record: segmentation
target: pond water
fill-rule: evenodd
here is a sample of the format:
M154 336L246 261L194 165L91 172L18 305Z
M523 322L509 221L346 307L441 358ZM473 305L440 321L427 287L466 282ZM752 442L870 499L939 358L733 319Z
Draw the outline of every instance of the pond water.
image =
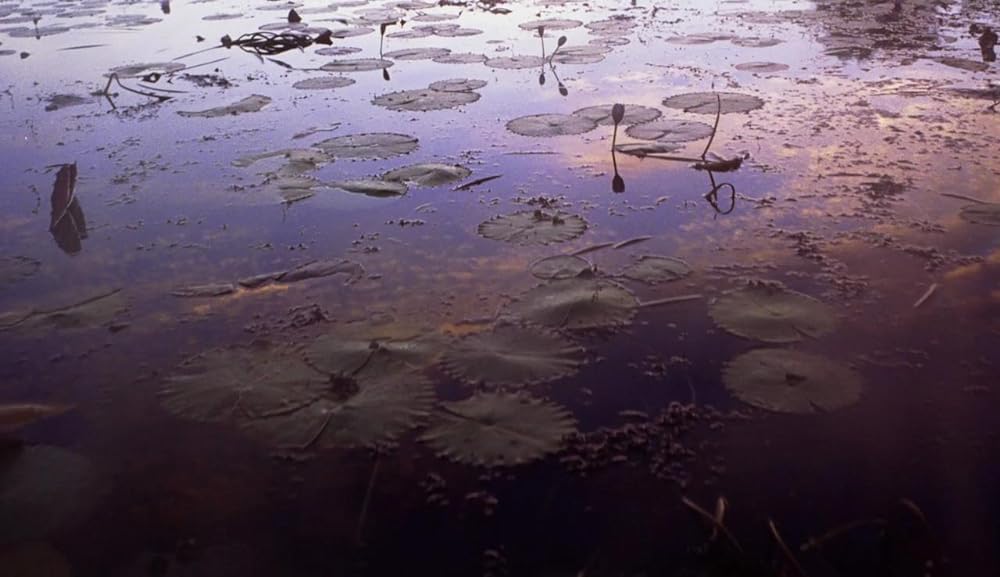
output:
M999 16L993 1L814 2L763 0L645 2L508 1L158 2L0 0L0 384L0 574L5 576L642 575L996 575L1000 570L1000 442L997 351L1000 340L1000 90L991 53Z

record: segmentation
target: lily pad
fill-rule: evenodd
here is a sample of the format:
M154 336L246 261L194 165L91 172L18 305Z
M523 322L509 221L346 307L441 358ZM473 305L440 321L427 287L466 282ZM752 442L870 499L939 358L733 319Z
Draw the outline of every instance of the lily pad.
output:
M460 340L444 354L443 363L449 373L470 384L504 385L523 386L551 381L574 373L583 362L583 349L557 334L540 329L505 323L488 332L470 334Z
M432 59L434 62L444 64L473 64L486 62L487 58L484 54L476 53L452 53L445 55L436 57Z
M788 343L802 341L805 337L815 338L830 332L837 326L838 322L833 310L825 304L806 295L788 289L778 283L754 281L741 288L727 292L712 305L709 312L715 322L722 328L735 335L772 343Z
M259 95L252 95L232 104L200 111L178 111L177 114L184 117L214 118L228 116L235 116L248 113L258 112L272 102L270 97Z
M489 84L484 80L459 78L457 79L452 79L437 81L428 85L431 90L446 92L471 92L482 88Z
M172 296L191 298L224 296L236 292L236 287L231 283L211 283L213 284L191 285L179 287L171 291Z
M940 63L950 67L973 72L984 72L990 69L989 63L972 60L954 57L943 57L937 60Z
M359 72L379 70L385 69L390 67L394 64L392 60L372 58L355 59L335 60L322 65L319 69L329 72Z
M526 211L495 217L480 224L477 232L485 238L509 242L520 245L542 245L570 241L582 235L587 230L587 223L582 217L558 213L550 213L540 210Z
M862 388L862 379L858 373L843 365L820 356L784 349L759 349L743 354L729 362L724 370L723 379L728 390L745 403L770 411L803 414L833 411L852 405L860 399Z
M153 72L161 74L172 74L180 71L186 69L186 65L179 62L158 62L156 63L143 63L121 66L111 69L108 74L115 74L120 78L138 78Z
M0 544L42 539L55 530L82 519L92 510L100 494L97 474L90 462L81 456L59 448L44 446L28 446L9 450L0 455Z
M786 64L771 62L747 62L734 65L734 68L741 71L759 73L769 73L785 71L790 67Z
M295 82L291 87L302 90L330 90L350 86L356 82L354 79L336 76L329 76L325 77L317 77L305 79Z
M1000 226L1000 203L982 203L965 206L961 208L960 217L967 222L977 224L992 226Z
M469 169L460 165L433 163L422 163L394 169L382 175L382 180L427 187L437 187L466 178L472 173Z
M523 30L534 31L540 28L551 30L566 30L576 28L584 25L581 21L569 19L548 18L529 21L519 24L518 27Z
M662 114L659 109L639 105L629 104L624 105L625 113L623 118L620 123L625 126L650 122L659 118ZM613 104L606 104L602 105L592 106L577 110L572 113L575 116L586 118L596 123L600 126L610 126L614 125L614 121L612 117L612 110Z
M359 263L345 259L340 260L321 260L306 263L282 273L275 279L279 282L286 284L341 274L349 276L344 284L351 284L364 276L366 269Z
M4 256L0 258L0 288L5 286L14 284L32 276L39 270L41 263L37 260L28 257L20 256Z
M570 412L559 406L524 394L496 393L479 393L463 401L445 403L436 411L430 428L421 438L444 457L467 464L491 467L519 465L539 459L560 449L565 438L576 430Z
M681 148L681 143L651 142L643 142L641 143L629 143L617 144L614 150L617 152L641 158L653 154L669 154L675 152Z
M631 322L639 303L633 294L624 287L607 279L586 276L563 280L557 280L532 288L508 306L508 312L526 321L554 328L577 329L593 329L625 326Z
M551 60L556 63L570 65L578 65L596 63L605 59L605 55L612 50L610 47L599 45L587 45L583 46L572 46L563 48L552 55Z
M398 197L406 194L408 188L403 182L394 182L378 179L361 179L357 180L342 181L331 183L331 186L351 193L362 194L373 197L381 198Z
M367 338L363 335L347 335L332 333L318 338L306 350L307 361L315 368L325 373L342 377L349 377L361 383L391 381L403 381L411 383L424 383L427 379L419 372L435 362L442 349L441 340L431 337L417 337L406 339L381 338L374 336Z
M719 108L719 99L721 99L721 114L748 112L762 108L764 104L763 100L755 96L740 93L722 92L702 92L676 95L665 99L662 104L669 108L679 109L687 112L705 114L715 114Z
M418 147L418 140L411 136L393 133L361 133L332 138L316 143L315 147L336 158L367 159L386 159L410 153Z
M396 60L408 61L429 60L449 54L452 50L445 48L409 48L388 52L383 54L384 57Z
M26 313L13 313L6 315L0 315L0 331L12 329L34 330L51 328L69 330L94 328L111 325L116 319L128 310L127 301L119 289L101 293L65 307L30 311Z
M545 62L541 57L530 55L517 55L519 56L501 57L490 58L485 61L485 65L492 68L512 70L535 68L543 66Z
M426 111L443 110L458 107L475 102L481 98L477 92L448 92L429 89L408 90L393 92L381 95L373 99L373 104L397 111Z
M561 114L536 114L517 118L507 123L507 129L516 134L533 137L549 137L582 134L593 130L598 126L595 121L581 116Z
M547 257L534 262L530 267L531 274L537 278L548 280L564 279L573 278L588 273L593 270L593 264L589 261L581 257L573 255L555 255L557 256Z
M626 131L627 135L633 138L666 143L683 143L708 138L713 132L712 126L702 122L667 119L662 119L652 122L630 126Z
M630 279L650 284L655 284L680 280L691 274L691 268L686 262L678 258L661 256L646 255L641 257L622 271L622 275Z

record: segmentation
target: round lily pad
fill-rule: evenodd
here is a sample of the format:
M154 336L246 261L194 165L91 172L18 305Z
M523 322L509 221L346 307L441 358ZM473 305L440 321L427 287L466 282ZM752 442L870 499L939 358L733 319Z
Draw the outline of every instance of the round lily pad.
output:
M789 66L786 64L770 62L748 62L735 65L734 68L741 71L759 73L770 73L784 71L789 69Z
M622 271L622 275L630 279L650 284L655 284L680 280L691 274L691 268L686 262L678 258L672 257L647 255L641 257Z
M357 53L362 51L361 48L350 46L330 46L318 49L314 52L318 55L325 56L340 56Z
M302 80L295 82L291 87L302 90L330 90L345 87L353 84L357 81L351 78L335 76L328 76L326 77L315 77Z
M362 338L366 335L347 335L332 333L318 338L305 349L307 360L315 368L327 374L351 378L361 382L404 381L414 383L426 382L420 371L435 362L442 349L442 344L438 339L427 337L418 337L403 339L379 338Z
M612 50L611 48L603 45L587 45L583 46L573 46L563 48L553 54L551 60L556 63L570 65L578 65L596 63L605 59L605 55Z
M480 224L477 232L485 238L504 241L520 245L542 245L570 241L582 235L587 230L587 223L582 217L558 213L551 213L540 210L533 210L495 217Z
M560 406L521 394L498 393L479 393L463 401L442 403L440 409L435 412L430 427L420 438L443 456L462 463L490 467L519 465L539 459L560 449L565 438L576 430L570 412Z
M713 132L712 126L702 122L670 119L662 119L652 122L629 126L625 133L632 138L668 143L683 143L708 138Z
M321 70L331 72L356 72L380 70L393 66L393 60L372 58L362 58L356 59L335 60L325 64L320 67Z
M1000 226L1000 203L983 203L981 204L974 204L963 207L960 212L960 217L967 222L992 226Z
M554 328L577 329L591 329L621 327L630 324L639 303L632 293L619 284L603 278L581 276L570 279L552 281L531 289L508 306L508 312L526 321Z
M455 343L443 356L443 364L450 374L470 384L507 385L521 386L551 381L575 373L583 361L583 349L557 334L538 328L530 328L514 324L504 323L487 332L470 334Z
M177 114L184 117L190 117L213 118L233 116L250 113L258 112L271 103L272 99L269 97L261 95L252 95L241 100L231 104L199 111L178 111Z
M571 255L555 255L557 256L547 257L534 262L530 267L531 274L537 278L549 280L573 278L589 272L593 270L593 264L589 261L579 256Z
M471 92L483 88L488 84L484 80L459 78L437 81L432 83L428 86L432 90L446 92Z
M764 104L763 100L755 96L740 93L722 92L702 92L676 95L665 99L662 103L665 107L679 109L687 112L705 114L715 114L719 108L719 101L721 98L721 114L748 112L762 108Z
M724 293L711 307L709 312L715 322L724 329L738 336L773 343L787 343L800 341L807 337L815 338L831 332L839 322L830 307L806 295L788 289L778 283L764 282L750 282L745 287Z
M395 197L405 195L409 188L402 182L394 182L378 179L357 179L359 180L340 181L330 184L334 187L352 193L362 194L373 197L382 198Z
M390 58L396 60L408 61L429 60L449 54L452 50L445 48L408 48L385 53L382 55L386 58Z
M662 114L659 109L639 105L629 104L624 105L625 114L620 124L627 126L637 124L650 122L659 118ZM605 104L603 105L591 106L574 111L572 115L586 118L596 123L600 126L610 126L614 125L614 121L612 117L612 112L613 104Z
M506 127L510 131L523 136L542 137L548 137L583 134L597 128L597 123L591 119L580 116L561 114L537 114L517 118L507 123Z
M633 19L629 18L610 18L587 23L585 26L591 33L600 35L621 36L628 34L637 26Z
M388 181L399 182L427 187L436 187L466 178L472 173L465 166L435 163L422 163L394 169L382 175L382 179Z
M429 89L424 89L399 91L381 95L373 99L372 103L392 110L401 111L428 111L441 110L458 107L475 102L481 97L477 92L448 92Z
M434 62L444 64L474 64L486 62L487 58L484 54L474 53L452 53L445 55L436 57L432 59Z
M617 144L614 150L617 152L641 158L651 154L669 154L677 151L682 146L678 143L652 142L645 142L641 143L629 143Z
M523 30L534 31L540 28L551 30L564 30L576 28L584 25L581 21L569 19L548 18L529 21L519 24L518 27Z
M724 369L723 379L727 389L744 402L769 411L803 414L834 411L854 404L860 399L862 388L862 379L859 374L844 365L819 356L786 349L759 349L743 354L729 362Z
M318 143L313 147L320 149L335 158L368 159L385 159L410 153L418 147L418 140L412 136L394 133L361 133L331 138Z
M541 57L530 55L518 55L520 56L500 57L490 58L485 61L485 65L492 68L513 70L522 69L537 68L544 65L544 61Z

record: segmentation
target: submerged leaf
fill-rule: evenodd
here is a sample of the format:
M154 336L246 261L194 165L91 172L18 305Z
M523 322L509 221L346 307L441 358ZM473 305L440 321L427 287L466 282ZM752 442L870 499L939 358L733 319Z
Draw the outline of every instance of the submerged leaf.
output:
M684 278L691 273L691 268L686 262L678 258L661 256L645 255L622 271L622 275L630 279L650 284L674 281Z
M554 328L577 329L594 329L620 327L630 323L639 304L635 296L624 287L607 279L583 276L570 279L552 281L529 290L508 306L508 312L526 321Z
M582 363L583 349L557 334L540 329L504 323L487 332L470 334L460 340L444 354L443 363L449 373L470 384L505 385L521 386L551 381L574 373Z
M421 438L443 456L459 462L489 467L518 465L534 461L559 450L565 438L576 430L570 412L560 406L524 395L502 393L479 393L462 401L445 403L435 412L432 425Z
M723 376L727 389L744 402L771 411L793 413L808 413L833 411L853 404L860 399L862 388L862 379L857 373L847 367L823 357L785 349L760 349L743 354L728 363Z
M382 179L386 181L399 182L427 187L435 187L440 186L463 179L471 175L471 171L464 166L435 163L422 163L394 169L382 175Z
M570 241L582 235L587 230L587 223L582 217L557 213L552 214L539 210L522 212L495 217L480 224L477 232L485 238L514 243L520 245L542 245Z
M800 341L807 337L814 338L830 332L836 327L838 321L832 309L823 303L808 296L788 289L778 283L750 282L746 287L724 293L712 306L709 312L715 322L722 328L735 335L772 343L787 343Z

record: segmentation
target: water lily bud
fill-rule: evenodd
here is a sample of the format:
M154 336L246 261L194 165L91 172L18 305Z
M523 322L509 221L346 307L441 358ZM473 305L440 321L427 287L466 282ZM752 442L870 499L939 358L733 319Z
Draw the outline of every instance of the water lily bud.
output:
M623 121L625 112L625 108L623 104L617 103L612 106L612 119L616 125Z

